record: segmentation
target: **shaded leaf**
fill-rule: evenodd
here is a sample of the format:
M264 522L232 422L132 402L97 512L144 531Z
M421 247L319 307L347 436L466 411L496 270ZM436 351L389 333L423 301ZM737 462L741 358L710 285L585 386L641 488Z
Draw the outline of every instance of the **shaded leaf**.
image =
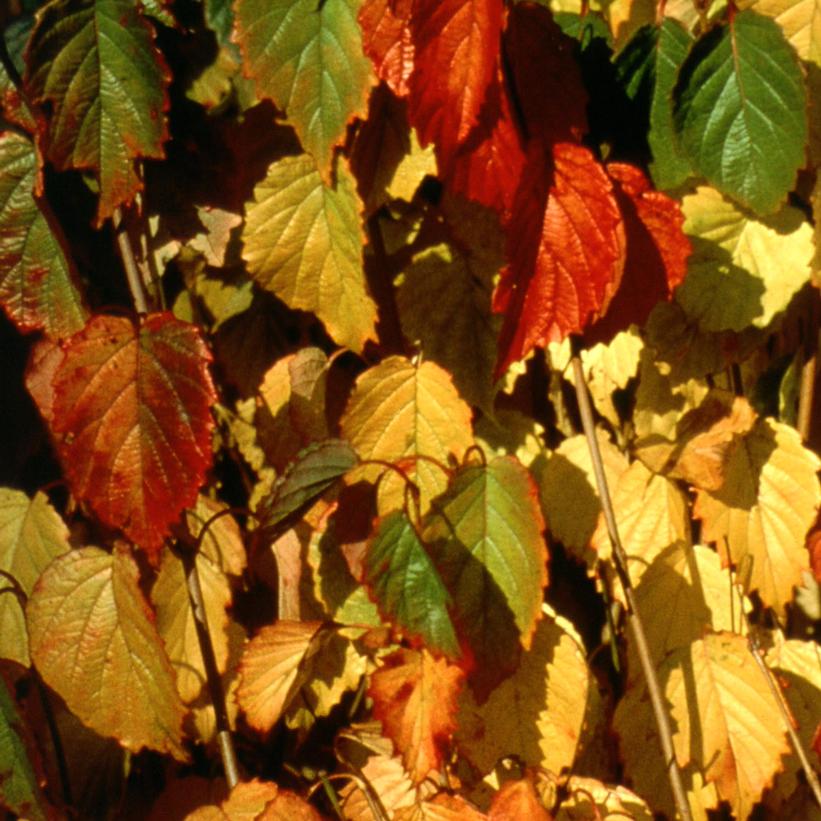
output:
M730 16L727 24L716 27L697 42L682 67L676 93L675 122L682 148L695 169L721 191L761 214L774 212L794 185L797 171L804 164L804 148L807 137L806 102L803 79L796 55L775 22L752 11L743 11Z
M218 805L214 804L200 807L186 816L186 821L255 821L264 811L269 802L273 801L279 793L279 788L275 783L263 781L259 779L253 779L246 782L240 782L233 788L228 796Z
M354 180L342 162L337 169L335 188L324 183L310 158L303 155L278 160L269 167L266 179L254 189L254 201L247 205L245 226L243 230L243 257L253 278L291 307L314 312L326 326L331 336L339 343L361 353L366 341L374 338L376 307L367 292L362 264L361 204L356 193ZM324 8L337 4L340 0L324 3Z
M30 500L23 492L0 487L0 569L12 576L26 595L31 594L37 580L52 560L70 550L68 528L41 491ZM28 641L22 602L9 592L2 592L10 588L9 581L0 576L0 657L12 659L25 666L30 664Z
M519 780L506 782L494 796L488 814L489 821L515 821L526 818L532 821L551 821L551 817L539 800L532 782L528 779Z
M145 316L138 329L126 318L100 315L92 319L84 329L63 344L64 355L52 378L53 407L46 418L73 493L88 504L105 524L123 529L126 535L156 557L171 527L185 507L193 505L211 461L211 406L216 398L207 365L211 357L197 329L164 313Z
M73 264L64 252L64 241L47 217L34 193L39 171L34 145L26 138L12 132L0 133L0 302L9 317L24 331L42 328L50 338L66 336L81 329L87 316L87 311L78 287L78 276Z
M372 674L369 693L374 702L373 714L382 724L384 732L395 744L414 783L422 782L431 770L441 766L446 746L456 726L456 701L465 674L461 669L442 660L437 660L426 651L401 649L384 658L380 667Z
M34 101L52 105L52 113L43 140L45 155L60 169L92 170L99 183L100 193L96 221L99 226L119 205L130 203L143 184L134 162L141 157L163 158L163 143L168 137L164 111L167 106L166 90L169 80L166 64L155 47L152 29L131 0L61 0L47 5L39 15L27 49L26 90Z
M187 755L181 746L181 727L184 710L175 687L173 671L153 622L153 615L140 590L137 566L126 550L118 549L111 555L90 547L72 551L54 560L42 574L28 602L26 613L32 659L44 681L64 699L69 709L87 725L102 735L114 737L127 749L136 752L146 746L184 761Z
M235 36L240 46L247 72L255 79L258 97L269 99L284 112L295 129L305 150L313 156L316 168L324 181L330 180L331 157L334 147L343 140L346 126L354 116L365 116L367 95L372 82L371 66L362 49L362 39L356 16L359 3L355 0L332 0L318 4L313 0L239 0L234 5L236 20Z

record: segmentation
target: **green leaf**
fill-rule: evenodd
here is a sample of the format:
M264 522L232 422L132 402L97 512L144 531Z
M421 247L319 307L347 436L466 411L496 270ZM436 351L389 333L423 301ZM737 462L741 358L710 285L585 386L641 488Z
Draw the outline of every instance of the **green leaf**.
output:
M804 163L807 134L806 95L797 56L774 21L750 11L735 13L728 25L717 27L699 40L684 63L676 92L675 122L683 150L696 170L703 175L718 189L759 213L768 213L777 209L795 183L797 171Z
M72 264L64 252L61 237L54 230L34 193L39 171L34 145L26 138L13 132L0 134L0 302L9 317L24 331L42 328L50 338L65 337L81 329L85 323L87 312L77 285L77 275Z
M139 157L163 158L163 141L168 137L164 111L167 105L166 89L169 79L165 63L154 45L152 30L132 0L56 0L41 11L29 44L26 89L32 99L53 109L43 143L47 158L59 169L91 170L98 180L100 192L96 221L98 227L120 205L130 202L143 185L134 163Z
M0 806L8 809L17 816L35 821L45 820L49 815L27 747L24 737L24 724L4 680L0 676Z
M323 492L358 462L357 455L351 446L343 440L330 439L309 446L301 451L275 484L270 498L262 503L260 515L263 527L267 529L273 528L297 510Z
M448 611L450 598L438 572L416 530L403 511L394 511L380 521L369 544L364 564L364 578L386 619L398 626L412 638L421 638L426 648L436 653L443 653L450 658L458 658L461 654L458 641Z
M361 207L353 179L343 163L339 164L335 188L324 183L310 158L305 155L281 159L270 166L266 178L254 189L254 201L248 204L242 240L244 244L243 257L253 278L293 308L314 312L326 326L330 335L339 343L360 353L368 340L375 338L376 306L367 293L362 260Z
M54 558L70 550L68 529L43 493L37 493L32 500L21 491L0 487L0 570L11 575L26 595L31 593L40 575ZM6 591L10 586L9 581L0 576L0 657L14 660L25 666L30 665L26 626L21 604L14 595Z
M116 739L133 753L147 747L183 760L188 757L181 745L181 730L184 708L175 687L174 673L154 623L154 616L140 590L137 566L125 549L116 549L113 555L92 547L71 551L51 563L36 585L26 608L32 658L44 681L62 697L71 711L91 729Z
M248 73L255 79L259 97L269 99L285 112L306 151L312 155L323 178L329 180L332 149L344 139L346 126L354 116L365 117L368 92L373 82L371 63L363 52L361 32L357 22L359 0L238 0L235 6L236 22L236 37L242 51Z

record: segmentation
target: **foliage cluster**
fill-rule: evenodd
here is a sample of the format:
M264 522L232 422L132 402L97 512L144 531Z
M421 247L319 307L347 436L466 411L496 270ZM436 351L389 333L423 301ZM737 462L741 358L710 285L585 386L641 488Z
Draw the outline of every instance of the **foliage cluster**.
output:
M819 0L590 0L49 0L17 0L0 14L0 297L6 394L0 503L0 804L24 818L491 819L650 818L676 812L634 637L625 627L626 581L617 573L590 446L596 441L693 818L819 817L810 792L821 749L819 414L812 414L821 311L814 221L821 207L821 37ZM578 396L591 391L597 428L584 436ZM787 736L792 721L809 762L803 770Z

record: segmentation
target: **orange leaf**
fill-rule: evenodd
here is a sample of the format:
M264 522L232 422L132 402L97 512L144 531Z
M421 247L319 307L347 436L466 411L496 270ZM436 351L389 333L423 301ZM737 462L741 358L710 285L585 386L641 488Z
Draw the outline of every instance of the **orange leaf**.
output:
M516 821L520 819L528 819L528 821L550 821L550 816L538 799L532 782L527 779L506 782L494 797L488 815L489 821Z
M441 766L445 746L456 727L457 697L465 674L460 668L436 659L426 651L401 649L383 659L383 664L372 676L369 692L374 701L374 716L382 722L384 732L391 739L402 754L405 765L414 783L421 783L431 770Z
M170 529L184 508L193 506L211 461L212 405L217 399L207 366L211 358L198 330L166 313L147 315L137 328L127 317L97 316L62 345L64 355L56 368L51 355L34 363L53 373L50 393L36 374L29 371L28 384L36 384L35 397L49 426L73 494L89 504L103 524L120 528L155 559Z
M403 808L395 813L394 821L485 821L488 817L477 810L463 798L458 795L450 795L446 793L440 793L430 800L421 802L411 807Z
M358 17L363 36L363 49L373 63L377 75L399 98L409 94L409 79L413 69L414 57L414 50L409 23L413 0L365 0L360 9Z
M807 546L810 557L810 567L817 582L821 585L821 513L807 536Z

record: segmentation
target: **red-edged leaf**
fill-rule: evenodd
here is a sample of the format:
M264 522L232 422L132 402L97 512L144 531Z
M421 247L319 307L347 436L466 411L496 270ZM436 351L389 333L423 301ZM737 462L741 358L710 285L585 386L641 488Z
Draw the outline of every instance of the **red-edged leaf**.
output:
M358 19L362 30L364 51L372 61L377 75L399 98L409 94L409 79L413 70L414 58L414 47L411 37L410 22L413 0L365 0L360 8Z
M498 374L503 373L510 363L522 358L533 348L581 331L592 316L597 316L604 310L620 280L625 256L625 234L620 212L607 174L588 149L567 143L553 145L552 180L542 144L535 140L530 147L527 164L516 197L507 235L508 265L494 295L494 310L505 313L499 344Z
M512 113L511 106L500 69L497 69L489 86L478 124L455 154L446 155L441 149L437 151L440 172L451 190L497 211L504 221L512 210L515 194L527 159Z
M196 328L167 314L151 314L137 327L126 317L98 316L63 344L63 357L55 369L51 384L51 408L46 401L49 392L39 387L35 395L47 420L73 493L90 506L103 523L120 529L155 558L171 526L185 507L193 507L211 460L212 405L217 399L207 366L211 357ZM44 367L55 367L47 358Z
M438 660L425 651L401 649L383 659L383 665L372 675L369 693L374 702L374 716L381 721L385 735L392 740L401 753L407 770L413 781L420 784L432 769L441 766L445 746L456 728L457 698L465 672L443 660Z
M497 65L503 16L503 0L416 0L411 26L415 50L415 68L410 80L409 113L410 123L416 127L422 144L434 143L447 155L464 142L476 122Z
M674 288L683 281L687 270L687 260L691 252L691 242L683 232L684 216L678 203L663 193L653 190L645 174L634 166L611 162L606 169L614 183L614 191L623 216L627 241L627 254L624 273L617 292L604 316L589 329L586 337L591 341L607 341L632 323L643 325L656 303L670 298Z
M541 137L547 145L559 141L577 141L588 130L586 110L588 97L583 83L580 69L574 55L575 41L564 35L545 6L532 3L517 3L511 8L505 33L505 54L509 56L517 99L524 115L526 132L531 137Z

